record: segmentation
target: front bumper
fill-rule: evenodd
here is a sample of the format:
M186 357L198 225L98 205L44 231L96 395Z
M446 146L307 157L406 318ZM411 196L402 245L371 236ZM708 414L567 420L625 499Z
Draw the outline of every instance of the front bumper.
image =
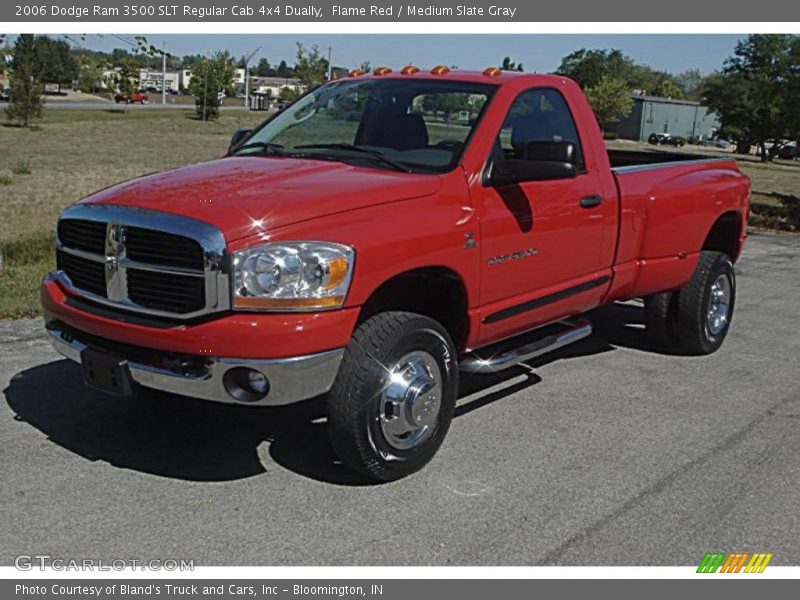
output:
M222 313L213 319L170 325L144 323L82 305L79 298L72 295L50 274L42 282L41 297L51 342L59 353L77 362L81 362L81 351L89 347L126 360L132 379L142 386L193 397L220 402L268 406L282 405L314 397L330 390L358 317L358 308L351 308L315 313ZM270 391L264 399L246 403L237 400L225 390L224 373L236 367L247 367L260 372L269 380Z
M197 362L193 364L174 358L166 360L153 353L149 362L140 362L121 356L125 361L134 382L145 387L211 401L259 406L279 406L314 397L327 392L331 388L344 353L343 348L312 355L288 358L260 360L228 358L197 358ZM269 393L262 399L250 402L239 401L226 390L224 382L225 372L237 367L244 367L258 371L269 380ZM81 363L81 352L89 347L105 351L110 349L92 337L88 339L67 328L63 328L57 321L50 321L47 326L50 342L59 353L77 363Z

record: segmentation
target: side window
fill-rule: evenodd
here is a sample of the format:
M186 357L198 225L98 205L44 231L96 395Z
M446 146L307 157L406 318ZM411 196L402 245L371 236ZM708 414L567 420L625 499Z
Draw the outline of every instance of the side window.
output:
M579 170L583 170L584 166L583 154L576 126L563 96L557 91L550 89L534 89L521 93L512 105L502 127L496 147L501 149L506 158L524 159L526 144L533 141L567 141L575 144L576 164Z

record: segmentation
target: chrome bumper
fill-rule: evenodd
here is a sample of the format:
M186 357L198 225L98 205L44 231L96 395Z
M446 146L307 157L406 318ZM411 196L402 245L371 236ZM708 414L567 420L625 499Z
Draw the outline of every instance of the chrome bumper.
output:
M211 358L207 360L207 367L202 375L186 374L155 366L131 361L127 361L132 379L141 386L201 399L240 405L263 406L279 406L315 397L330 390L339 368L344 352L343 348L310 355L290 358L261 360L226 358ZM252 402L244 402L234 399L226 390L222 380L227 370L237 367L246 367L257 370L266 376L271 389L265 398ZM49 340L57 352L77 363L81 363L81 352L88 346L56 327L48 326Z

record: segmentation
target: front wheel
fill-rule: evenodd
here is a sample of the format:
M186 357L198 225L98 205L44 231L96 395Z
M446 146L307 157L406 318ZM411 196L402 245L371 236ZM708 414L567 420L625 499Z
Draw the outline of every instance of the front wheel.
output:
M448 333L439 323L425 316L414 313L391 311L373 316L359 326L346 350L339 372L327 399L328 424L331 442L335 452L347 466L375 480L386 481L398 479L417 471L430 461L440 446L450 426L457 398L458 378L455 349Z

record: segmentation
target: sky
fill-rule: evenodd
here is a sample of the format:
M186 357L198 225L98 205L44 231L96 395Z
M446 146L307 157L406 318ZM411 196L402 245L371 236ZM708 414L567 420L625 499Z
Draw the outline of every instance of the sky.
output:
M556 69L562 57L579 48L619 49L636 61L660 70L676 73L697 67L704 75L720 68L743 35L702 34L690 35L579 35L553 34L466 35L456 34L422 35L400 34L365 35L332 35L328 34L302 35L192 35L181 35L145 35L149 43L159 46L165 41L169 54L178 55L204 53L209 50L227 49L237 57L249 54L261 45L253 60L264 57L276 66L282 59L292 66L295 56L295 42L300 42L309 47L315 44L325 49L332 47L332 61L335 66L355 69L364 61L369 61L373 67L381 66L400 67L408 64L429 67L439 64L455 65L462 69L482 69L499 64L505 55L524 65L527 72L550 72ZM87 48L107 51L128 46L115 35L70 36L74 40Z

